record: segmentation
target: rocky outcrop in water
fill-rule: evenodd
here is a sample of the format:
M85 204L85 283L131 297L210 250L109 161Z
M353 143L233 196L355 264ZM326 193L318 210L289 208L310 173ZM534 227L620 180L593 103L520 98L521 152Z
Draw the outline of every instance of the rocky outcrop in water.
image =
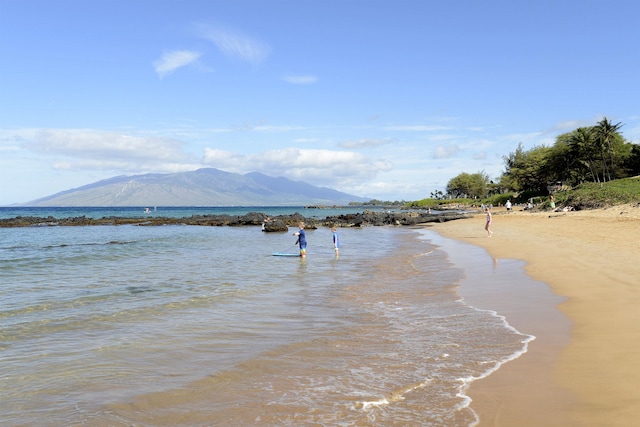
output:
M469 217L473 215L469 213L451 212L432 214L425 212L410 211L408 212L380 212L364 211L363 213L351 214L346 214L328 217L323 221L323 225L330 225L334 224L343 227L381 226L384 225L414 225L431 222L442 222Z
M287 232L288 228L297 226L300 221L304 221L307 229L314 229L320 226L357 227L390 225L407 226L433 222L442 222L470 217L474 213L461 213L453 212L433 214L413 211L405 212L381 212L365 211L361 213L329 216L322 220L307 218L298 213L272 217L266 223L267 215L259 212L250 212L244 215L196 215L181 218L163 217L115 217L89 218L85 216L64 218L44 217L18 217L6 219L0 219L0 227L68 226L130 225L147 226L154 226L176 224L206 226L260 226L264 223L264 232Z

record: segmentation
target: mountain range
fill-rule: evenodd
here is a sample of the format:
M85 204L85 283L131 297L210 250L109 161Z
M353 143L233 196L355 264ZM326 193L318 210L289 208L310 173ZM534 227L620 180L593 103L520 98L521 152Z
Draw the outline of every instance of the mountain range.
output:
M270 177L261 173L253 172L244 175L226 172L213 168L205 168L188 172L161 174L147 174L128 176L117 176L80 187L64 191L26 203L23 206L196 206L301 206L314 204L325 205L345 205L351 202L363 202L367 199L324 187L319 187L300 181L293 181L283 177Z

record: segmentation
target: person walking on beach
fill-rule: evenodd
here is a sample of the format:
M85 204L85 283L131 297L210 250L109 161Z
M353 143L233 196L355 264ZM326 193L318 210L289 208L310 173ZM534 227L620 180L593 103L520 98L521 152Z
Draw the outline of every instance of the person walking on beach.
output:
M492 221L492 216L491 209L492 208L488 207L486 209L486 222L485 229L487 232L487 237L491 237L492 235L491 227Z
M333 226L331 230L332 232L332 238L334 247L335 255L337 258L339 255L339 237L337 231L337 227Z
M292 234L295 236L298 236L298 240L295 243L299 245L300 255L301 258L306 258L306 249L307 245L306 236L304 229L305 225L304 222L300 222L299 225L299 231Z

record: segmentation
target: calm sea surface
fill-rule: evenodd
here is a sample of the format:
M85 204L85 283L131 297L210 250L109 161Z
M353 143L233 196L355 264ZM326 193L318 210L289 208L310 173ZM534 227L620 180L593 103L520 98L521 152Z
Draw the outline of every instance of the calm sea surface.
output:
M297 252L291 233L262 233L259 227L206 227L173 225L153 227L125 226L0 228L0 426L472 426L479 421L465 392L470 382L489 374L504 363L523 354L533 337L517 330L495 312L471 307L460 297L459 287L471 273L477 278L474 287L505 274L512 281L527 281L520 267L494 269L488 254L474 255L473 273L456 263L436 243L441 238L429 230L393 227L340 228L340 258L334 257L330 229L307 230L308 258L272 257L272 252ZM26 208L13 208L11 216L132 216L104 210L90 213L35 213ZM238 214L255 211L278 215L278 211L261 208L246 209ZM334 215L322 209L318 217Z
M20 216L45 217L52 216L56 218L78 217L85 216L89 218L98 218L115 216L124 217L169 217L174 218L189 217L193 215L243 215L249 212L261 212L271 216L289 215L297 212L307 218L323 219L327 217L342 214L363 212L363 207L343 207L309 208L302 206L289 206L265 207L258 207L105 207L0 207L0 219ZM368 209L375 212L384 208L372 207Z

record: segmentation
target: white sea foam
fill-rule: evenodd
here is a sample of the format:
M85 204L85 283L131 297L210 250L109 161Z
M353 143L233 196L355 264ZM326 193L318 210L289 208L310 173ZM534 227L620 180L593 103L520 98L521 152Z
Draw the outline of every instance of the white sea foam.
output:
M382 398L377 400L372 401L368 401L356 402L352 408L352 409L357 410L367 411L371 408L389 404L389 402L386 398Z
M478 425L480 421L478 414L471 407L472 399L466 394L471 384L475 381L487 377L498 370L501 366L522 356L528 351L528 344L537 338L534 335L522 333L508 322L507 318L494 310L477 308L471 305L461 296L458 302L466 305L480 313L486 313L495 318L499 319L504 328L521 337L521 341L522 347L518 350L501 358L497 361L489 361L481 362L480 365L490 365L489 368L479 374L466 376L458 379L460 385L456 396L462 400L456 407L456 410L468 409L473 413L475 420L470 426L474 426ZM424 234L428 234L431 242L440 245L444 243L447 248L447 253L451 256L457 253L456 248L452 248L449 244L451 241L427 230ZM473 277L487 275L492 272L486 271L487 267L483 265L478 265L473 272L465 270L465 272ZM460 286L470 286L465 284L466 279ZM455 245L465 245L456 241ZM477 251L484 252L481 249L475 248ZM495 270L495 259L493 267ZM473 261L477 261L477 256ZM524 277L524 270L522 274ZM489 257L485 252L484 254Z
M534 340L536 337L532 335L521 334L524 338L522 342L523 344L522 350L514 352L513 354L495 363L488 369L479 375L475 376L468 376L463 378L459 378L461 385L457 394L457 397L461 398L462 402L456 407L456 410L461 410L466 408L472 411L477 421L470 426L472 427L477 426L480 420L476 412L470 407L472 400L466 393L470 386L473 382L487 377L498 370L503 365L520 357L528 351L528 343ZM505 318L506 326L516 332L520 334L517 330L507 323ZM504 318L502 316L496 316Z
M388 405L403 400L407 394L418 389L424 388L431 380L426 380L426 381L415 384L408 385L392 392L389 395L379 399L371 401L363 401L355 403L352 408L355 410L360 410L364 411L385 405Z

